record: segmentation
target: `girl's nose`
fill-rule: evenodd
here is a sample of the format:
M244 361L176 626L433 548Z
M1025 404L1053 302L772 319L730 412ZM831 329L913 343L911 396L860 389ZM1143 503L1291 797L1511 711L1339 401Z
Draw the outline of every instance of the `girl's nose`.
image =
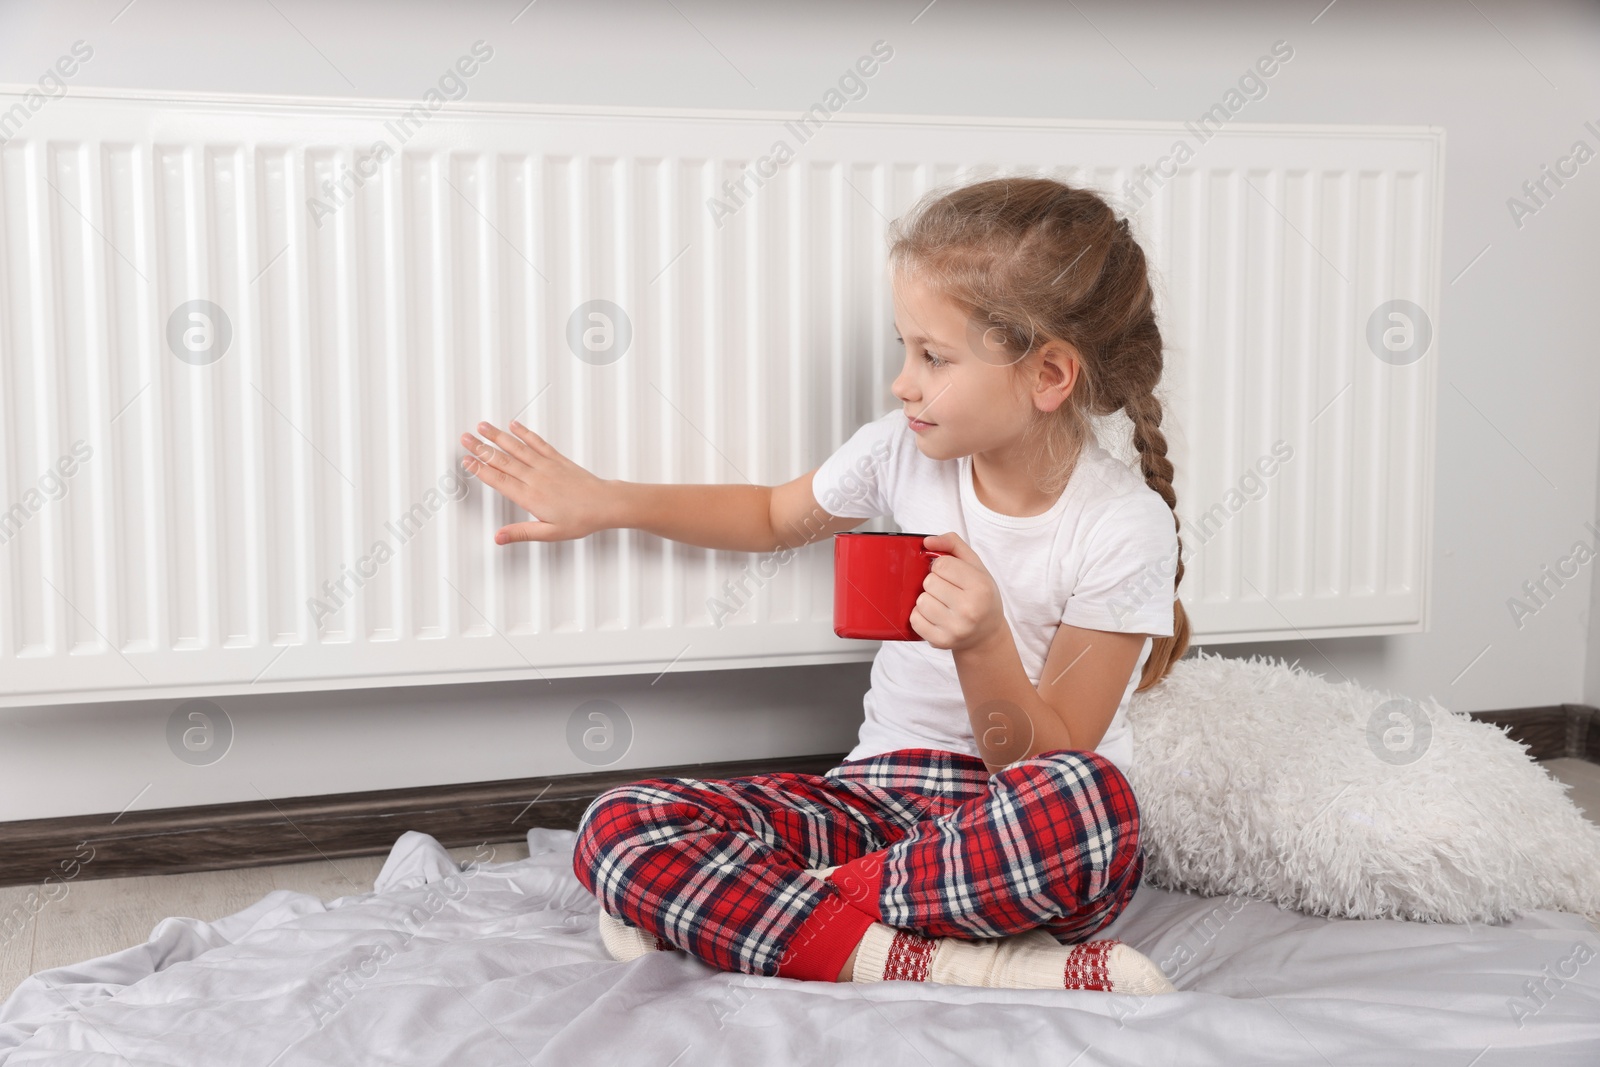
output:
M916 395L907 366L903 365L902 369L891 385L891 393L904 403L909 403L915 400Z
M892 393L903 403L912 403L915 398L915 393L907 387L904 374L903 373L894 380L891 386Z

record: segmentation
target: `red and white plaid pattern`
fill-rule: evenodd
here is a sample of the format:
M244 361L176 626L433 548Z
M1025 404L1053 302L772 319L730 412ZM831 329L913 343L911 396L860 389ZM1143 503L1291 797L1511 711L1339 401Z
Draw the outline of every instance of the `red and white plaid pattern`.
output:
M929 937L985 938L1007 936L1043 926L1062 944L1080 943L1114 920L1134 895L1144 868L1133 789L1115 765L1091 750L1048 751L991 773L976 756L934 749L906 749L841 764L822 775L784 773L715 780L658 777L610 789L595 799L582 816L574 854L574 873L605 909L721 970L774 976L800 925L822 904L843 902L839 886L805 872L879 853L881 877L876 904L882 923Z
M1064 988L1107 991L1111 989L1111 981L1107 967L1107 958L1112 948L1121 942L1115 939L1101 939L1074 946L1066 958L1064 969Z
M900 929L893 938L888 951L882 980L895 980L927 981L932 958L937 942L933 939L923 937Z

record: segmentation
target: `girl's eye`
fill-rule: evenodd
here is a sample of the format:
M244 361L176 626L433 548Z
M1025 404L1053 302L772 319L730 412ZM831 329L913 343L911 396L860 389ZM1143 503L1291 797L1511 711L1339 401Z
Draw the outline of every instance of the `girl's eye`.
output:
M923 354L925 360L933 367L944 366L947 362L935 356L931 353L925 351ZM904 342L903 338L897 335L896 339L897 343L904 347Z

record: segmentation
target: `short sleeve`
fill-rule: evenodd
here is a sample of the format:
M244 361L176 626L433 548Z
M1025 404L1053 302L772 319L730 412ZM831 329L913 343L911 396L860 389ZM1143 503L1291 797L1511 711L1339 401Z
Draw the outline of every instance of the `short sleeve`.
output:
M1061 621L1074 626L1111 631L1169 636L1173 635L1175 590L1174 579L1179 554L1174 514L1161 497L1151 490L1114 505L1092 529L1085 547L1077 581L1067 599Z
M872 518L893 513L891 476L896 432L905 417L897 410L859 427L854 434L819 466L813 475L813 496L828 514L842 517Z

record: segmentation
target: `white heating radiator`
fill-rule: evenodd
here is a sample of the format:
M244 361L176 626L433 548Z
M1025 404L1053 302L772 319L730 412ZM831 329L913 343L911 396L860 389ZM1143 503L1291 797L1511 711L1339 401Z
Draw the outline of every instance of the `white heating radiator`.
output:
M1180 592L1203 641L1411 632L1426 628L1437 330L1421 359L1404 356L1406 322L1380 317L1401 357L1377 358L1368 320L1389 299L1438 308L1441 131L1417 128L1235 126L1201 144L1186 125L837 115L802 142L789 114L453 104L418 120L415 104L83 91L45 103L0 148L0 704L87 700L864 660L877 647L831 634L831 547L813 544L789 561L691 548L635 531L607 531L581 541L496 548L491 532L517 515L479 484L452 500L458 434L480 420L520 419L600 476L647 482L782 483L817 465L861 423L897 405L887 388L900 363L883 263L885 224L933 184L1003 173L1041 172L1104 189L1129 211L1158 271L1169 358L1165 391L1188 564ZM794 151L730 214L707 206L782 139ZM1123 182L1163 163L1179 138L1196 148L1187 167L1132 194ZM604 337L604 322L573 313L594 299L624 308L632 338ZM1109 423L1107 445L1131 457Z

